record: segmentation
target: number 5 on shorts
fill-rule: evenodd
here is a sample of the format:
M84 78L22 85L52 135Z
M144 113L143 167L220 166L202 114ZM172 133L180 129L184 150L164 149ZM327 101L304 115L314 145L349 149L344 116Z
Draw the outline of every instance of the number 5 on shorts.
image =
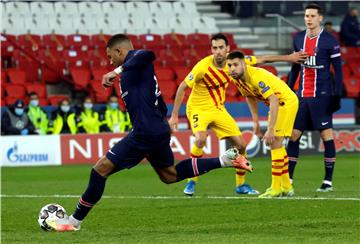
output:
M199 118L198 119L198 114L194 114L193 117L193 123L196 124L194 123L198 122Z

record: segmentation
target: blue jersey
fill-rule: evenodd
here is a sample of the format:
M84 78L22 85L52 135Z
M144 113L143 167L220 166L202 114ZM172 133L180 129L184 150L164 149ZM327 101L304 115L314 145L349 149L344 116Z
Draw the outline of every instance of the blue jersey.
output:
M303 51L310 55L301 67L294 64L289 78L289 86L292 87L296 80L300 70L300 84L298 94L301 97L333 96L333 95L340 96L342 92L342 73L340 53L340 47L338 41L329 33L322 29L318 35L311 38L306 35L306 31L299 32L295 37L293 45L294 47L294 51ZM333 64L335 74L334 81L330 71L330 64Z
M120 82L121 96L124 101L132 123L133 128L131 133L135 135L158 135L165 134L170 132L170 128L166 118L167 108L162 98L154 72L154 67L152 63L155 59L155 56L153 52L144 50L131 50L127 55L124 62Z

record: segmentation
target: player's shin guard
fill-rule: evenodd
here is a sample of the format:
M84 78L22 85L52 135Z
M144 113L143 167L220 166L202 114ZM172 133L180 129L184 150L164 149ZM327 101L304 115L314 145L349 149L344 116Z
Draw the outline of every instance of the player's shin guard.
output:
M284 164L282 169L281 184L282 188L288 189L291 187L290 176L289 178L288 164L289 160L288 159L287 153L285 147L281 147L282 151L284 160Z
M203 174L213 169L220 168L221 168L220 158L208 158L204 159L200 158L190 158L192 159L188 159L180 161L175 167L176 167L177 175L177 181L181 181L184 179L189 178Z
M289 176L291 181L293 180L294 172L299 154L299 144L300 138L296 141L291 141L290 139L287 148L287 152L289 164L288 163L289 172Z
M106 180L107 178L103 177L93 169L91 171L89 183L87 188L85 192L81 197L77 205L77 209L75 211L72 216L76 219L80 221L81 221L86 217L88 213L92 208L100 199L104 191Z
M275 149L271 150L272 166L272 182L271 187L273 191L281 191L281 179L283 168L284 163L284 159L283 155L282 148L277 148L279 149Z
M323 141L325 150L324 153L324 158L325 170L325 174L324 183L330 185L332 185L332 179L333 175L334 167L336 156L336 150L334 140Z
M203 155L203 149L199 147L195 144L194 144L191 149L191 157L194 158L201 158ZM191 177L193 178L189 178L188 181L192 181L196 182L198 181L198 177Z

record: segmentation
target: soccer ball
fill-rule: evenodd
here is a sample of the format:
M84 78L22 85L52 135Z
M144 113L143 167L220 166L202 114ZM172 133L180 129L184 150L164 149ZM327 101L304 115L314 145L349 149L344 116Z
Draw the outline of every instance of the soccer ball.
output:
M66 215L66 211L61 205L53 203L49 204L48 204L41 208L38 218L38 222L40 226L43 230L48 231L52 230L52 229L46 222L46 220L50 220L63 219Z

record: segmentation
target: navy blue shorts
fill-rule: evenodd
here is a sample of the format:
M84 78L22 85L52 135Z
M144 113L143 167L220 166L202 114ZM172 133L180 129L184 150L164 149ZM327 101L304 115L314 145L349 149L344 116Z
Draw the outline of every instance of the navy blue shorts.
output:
M331 110L332 101L330 96L322 96L324 97L308 98L299 98L299 107L295 121L294 128L301 131L310 130L316 130L323 131L321 130L332 128L333 126L332 120L333 114Z
M135 166L139 163L145 158L151 163L152 167L157 168L166 168L174 165L174 158L173 153L170 146L170 134L165 134L157 136L144 136L134 135L130 132L127 136L117 143L107 152L106 157L116 166L115 171L119 171L126 168L130 169Z

